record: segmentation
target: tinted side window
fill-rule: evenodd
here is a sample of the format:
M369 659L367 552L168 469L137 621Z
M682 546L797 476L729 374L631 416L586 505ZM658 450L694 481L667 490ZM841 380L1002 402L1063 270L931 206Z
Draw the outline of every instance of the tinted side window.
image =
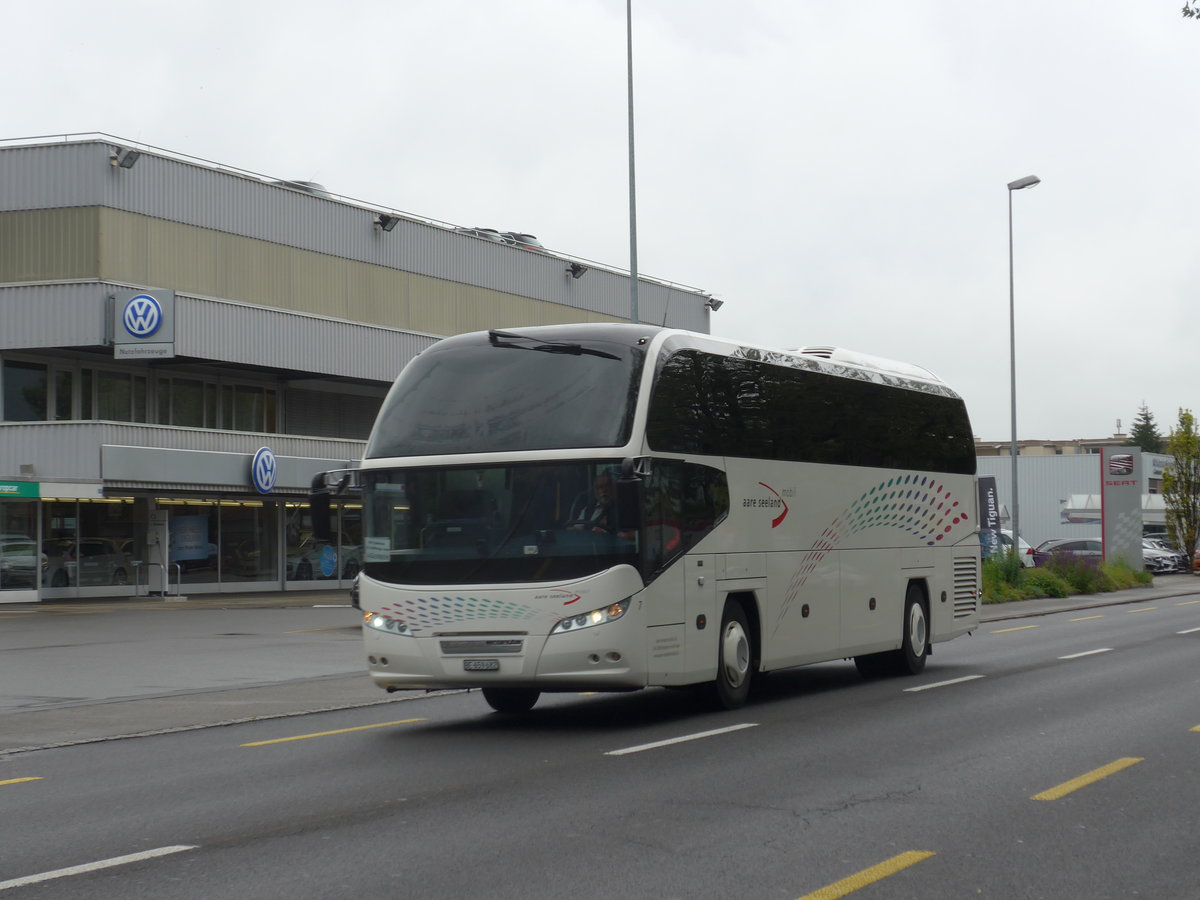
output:
M975 473L974 437L961 399L778 365L684 350L673 355L660 367L652 394L647 435L651 448L661 451L971 474Z

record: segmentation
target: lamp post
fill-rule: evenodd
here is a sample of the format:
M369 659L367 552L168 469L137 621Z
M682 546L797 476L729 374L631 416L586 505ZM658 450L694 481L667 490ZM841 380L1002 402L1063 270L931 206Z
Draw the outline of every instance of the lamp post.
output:
M638 300L638 272L636 218L635 166L634 149L634 109L632 19L631 0L627 0L627 67L628 119L628 164L629 186L630 280L630 322L637 325L639 319Z
M1013 272L1013 233L1012 200L1013 192L1036 186L1041 180L1033 174L1008 183L1009 276L1010 288L1010 375L1011 401L1011 438L1010 451L1012 470L1012 544L1014 557L1019 557L1020 532L1019 527L1018 456L1017 443L1015 325L1014 279Z

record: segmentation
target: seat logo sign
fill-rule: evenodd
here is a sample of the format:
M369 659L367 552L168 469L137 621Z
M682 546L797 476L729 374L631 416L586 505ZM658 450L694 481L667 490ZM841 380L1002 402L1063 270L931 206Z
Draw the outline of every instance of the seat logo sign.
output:
M131 335L138 338L147 338L153 336L159 329L163 322L163 311L162 307L157 299L147 294L139 294L129 299L125 305L122 315L122 322L127 332Z
M271 492L275 486L277 474L277 464L276 457L268 447L262 447L255 453L251 465L251 481L256 490L263 495Z

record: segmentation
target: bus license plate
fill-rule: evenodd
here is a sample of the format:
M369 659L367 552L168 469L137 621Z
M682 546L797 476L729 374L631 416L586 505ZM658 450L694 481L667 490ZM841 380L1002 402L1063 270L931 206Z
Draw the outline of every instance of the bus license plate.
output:
M499 671L500 667L500 663L498 659L468 659L463 661L463 665L464 671L476 672L487 671Z

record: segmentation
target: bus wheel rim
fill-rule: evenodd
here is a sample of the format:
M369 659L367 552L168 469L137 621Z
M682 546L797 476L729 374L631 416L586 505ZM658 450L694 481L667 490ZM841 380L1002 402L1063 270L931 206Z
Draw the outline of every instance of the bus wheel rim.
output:
M748 637L738 621L731 621L727 625L722 637L721 663L724 677L728 684L735 688L741 685L748 673L750 662L750 654Z

